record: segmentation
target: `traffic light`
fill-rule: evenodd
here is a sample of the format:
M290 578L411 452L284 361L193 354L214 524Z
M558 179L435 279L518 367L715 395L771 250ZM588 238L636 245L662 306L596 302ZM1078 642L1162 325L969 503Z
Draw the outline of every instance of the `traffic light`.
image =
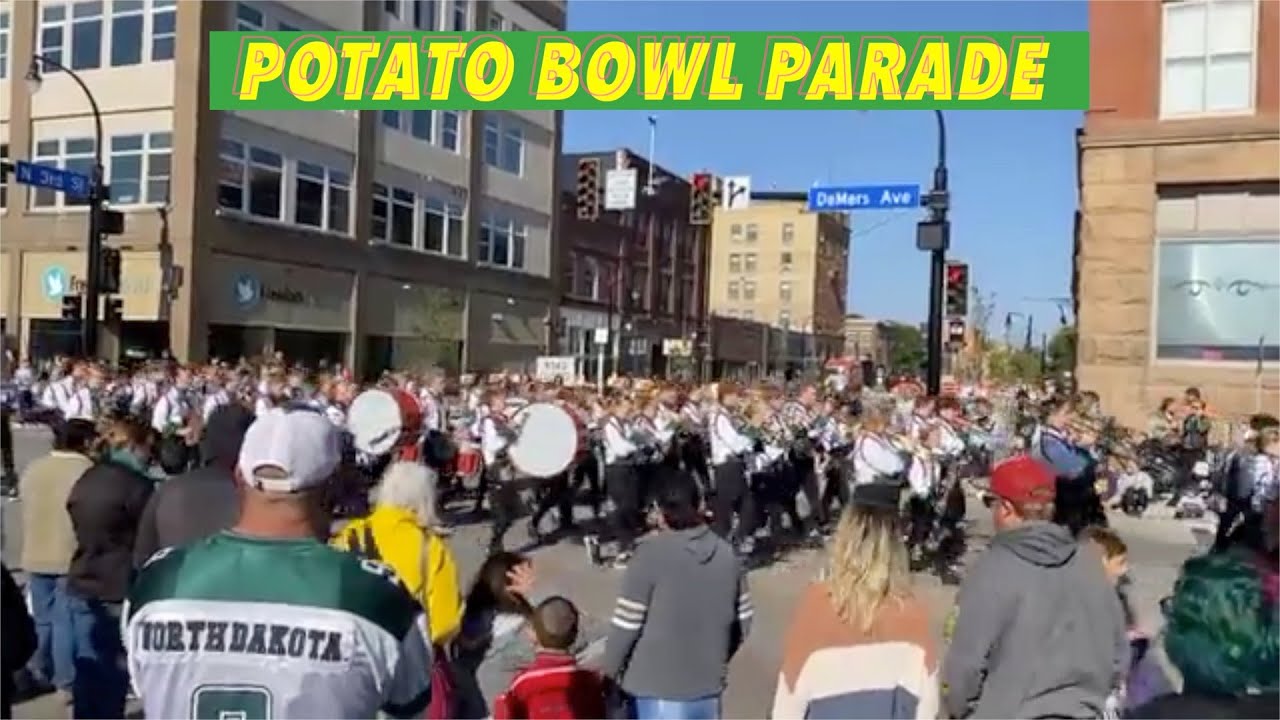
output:
M600 160L596 158L583 158L578 161L577 192L577 217L581 220L593 221L599 218L600 210Z
M963 318L967 316L968 308L969 282L969 268L966 263L956 262L949 262L946 267L946 297L945 312L946 316Z
M123 302L121 298L107 298L104 304L104 320L107 324L111 325L123 320Z
M121 266L122 258L120 249L106 247L102 250L99 268L99 292L105 294L116 294L120 292L121 278Z
M964 319L958 318L952 318L948 322L947 341L954 347L963 347L965 343L966 327L966 323Z
M80 295L62 295L61 319L66 320L79 321L82 317L82 299Z
M689 221L691 225L711 225L714 207L713 179L711 173L697 173L692 176L690 195L690 210Z

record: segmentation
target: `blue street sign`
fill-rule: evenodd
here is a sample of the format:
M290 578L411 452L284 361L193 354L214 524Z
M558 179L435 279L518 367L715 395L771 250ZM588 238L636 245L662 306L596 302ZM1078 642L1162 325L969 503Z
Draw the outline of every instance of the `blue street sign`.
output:
M916 184L898 184L892 185L848 186L814 186L809 189L808 198L808 210L812 212L841 212L857 210L878 210L911 208L920 207L920 186Z
M47 166L21 161L16 161L14 169L15 180L19 183L63 192L70 196L77 197L87 197L90 193L91 181L88 176L78 173Z

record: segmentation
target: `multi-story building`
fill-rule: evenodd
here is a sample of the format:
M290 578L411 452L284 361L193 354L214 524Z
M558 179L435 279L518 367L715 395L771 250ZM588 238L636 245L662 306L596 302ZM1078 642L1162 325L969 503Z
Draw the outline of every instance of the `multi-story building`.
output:
M1107 68L1091 75L1091 105L1078 138L1080 194L1073 283L1079 330L1077 370L1080 386L1100 392L1108 409L1131 423L1139 421L1165 397L1181 396L1187 387L1200 387L1211 405L1227 415L1273 410L1280 404L1280 211L1280 116L1278 112L1280 52L1280 4L1255 0L1200 0L1117 2L1094 0L1088 5L1092 68Z
M825 358L839 355L843 352L850 225L848 213L808 213L804 193L753 192L748 208L732 210L717 208L714 218L711 249L709 303L712 314L762 322L784 331L784 340L771 352L774 369L815 364Z
M857 314L851 314L845 317L844 332L844 355L856 361L869 359L878 365L888 365L888 349L883 330L883 325L880 321Z
M669 362L663 351L663 340L682 339L689 350L704 347L698 338L705 333L706 228L689 225L691 183L656 164L651 168L647 159L626 149L613 151L573 153L561 157L561 214L558 222L564 254L559 333L561 353L583 358L586 374L592 377L599 348L593 340L597 328L613 328L607 361L609 369L638 374L666 374ZM577 213L577 175L579 162L587 157L599 161L602 181L607 168L635 168L639 185L634 209L613 211L602 208L598 220L579 220ZM647 192L651 176L653 193Z
M123 251L123 323L105 329L101 354L170 349L178 359L251 356L271 349L304 361L341 360L367 371L425 364L479 368L523 365L546 349L554 319L559 256L554 247L555 161L560 145L561 114L552 112L365 111L215 112L208 110L208 32L214 30L544 30L565 28L565 2L443 0L218 2L159 0L5 1L0 49L0 140L8 156L87 173L95 160L95 122L87 99L72 77L45 64L38 93L21 80L34 53L58 61L81 77L101 110L101 154L113 206L125 212L126 232L109 242ZM73 198L8 182L0 228L0 304L6 331L25 353L44 356L74 350L77 322L60 320L60 296L84 285L86 212Z

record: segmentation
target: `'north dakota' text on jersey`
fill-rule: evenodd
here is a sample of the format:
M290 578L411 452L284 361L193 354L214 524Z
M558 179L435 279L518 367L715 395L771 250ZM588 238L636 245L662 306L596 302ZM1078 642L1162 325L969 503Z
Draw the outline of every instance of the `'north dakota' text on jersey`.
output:
M343 662L342 634L331 630L276 624L213 620L186 620L182 621L143 621L138 623L134 630L139 640L140 649L145 652L202 652L239 653L308 659L312 661L331 662Z
M124 637L130 675L147 717L207 718L374 717L381 711L397 717L420 717L430 697L430 656L427 619L422 608L386 566L329 547L315 539L268 539L223 532L189 546L159 553L142 568L126 602Z

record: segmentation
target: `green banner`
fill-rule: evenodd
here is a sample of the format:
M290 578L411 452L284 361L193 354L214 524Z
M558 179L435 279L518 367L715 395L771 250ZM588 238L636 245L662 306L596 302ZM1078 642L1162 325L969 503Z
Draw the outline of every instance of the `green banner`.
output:
M481 33L213 32L210 45L210 107L215 110L381 109L516 110L620 109L632 110L963 109L1086 109L1089 95L1089 44L1087 32L799 33L748 32L656 33L533 32Z

